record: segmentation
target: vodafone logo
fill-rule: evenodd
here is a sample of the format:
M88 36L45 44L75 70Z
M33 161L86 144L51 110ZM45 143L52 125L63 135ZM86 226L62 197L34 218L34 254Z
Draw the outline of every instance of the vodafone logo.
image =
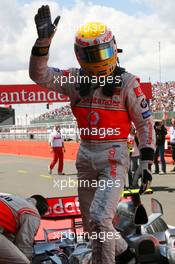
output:
M88 116L88 123L91 125L97 125L100 119L99 113L94 111L93 111L89 113Z

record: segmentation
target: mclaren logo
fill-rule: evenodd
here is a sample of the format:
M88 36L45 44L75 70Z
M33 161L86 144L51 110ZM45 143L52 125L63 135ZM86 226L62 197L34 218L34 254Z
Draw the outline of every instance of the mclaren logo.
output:
M94 111L91 111L88 115L87 119L88 117L88 123L91 125L97 125L100 119L99 113Z

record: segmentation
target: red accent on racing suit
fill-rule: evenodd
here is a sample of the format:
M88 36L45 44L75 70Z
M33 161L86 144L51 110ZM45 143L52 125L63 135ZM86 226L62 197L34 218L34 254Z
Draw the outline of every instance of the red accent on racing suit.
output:
M30 208L23 208L17 211L15 215L15 213L11 207L6 203L4 201L0 200L0 212L1 210L0 217L0 228L1 226L4 230L13 234L17 233L17 229L18 225L17 224L19 221L20 216L23 214L30 214L36 216L38 216L38 213Z
M8 207L4 202L0 201L0 212L1 210L0 217L0 226L5 230L8 232L15 234L17 231L17 222L13 213L11 209L10 207L9 209L9 205Z
M105 140L113 140L118 139L125 138L128 136L130 128L130 118L127 111L125 110L118 110L117 108L113 107L110 109L91 108L83 106L79 106L75 105L77 106L72 107L72 111L77 120L78 125L80 133L80 137L83 139L94 140L99 140L102 138ZM104 133L103 137L100 132L104 132ZM95 133L95 131L99 132L100 133ZM94 130L94 133L91 132ZM105 117L108 116L108 118Z

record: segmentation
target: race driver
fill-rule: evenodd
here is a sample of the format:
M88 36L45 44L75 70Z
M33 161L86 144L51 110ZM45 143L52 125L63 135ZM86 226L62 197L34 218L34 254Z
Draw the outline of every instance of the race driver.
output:
M29 264L32 259L33 253L33 248L34 238L39 228L40 222L40 217L45 214L48 209L48 205L46 200L43 196L39 195L34 195L29 198L25 199L21 197L13 195L0 194L0 264Z
M78 192L80 203L80 207L83 219L84 230L91 234L92 244L92 264L114 264L116 254L118 263L134 263L133 255L124 239L119 236L113 226L112 222L123 188L129 165L128 158L127 140L132 120L138 132L141 160L139 170L142 178L142 182L140 192L144 192L147 186L148 182L152 180L150 169L153 158L155 142L155 138L152 118L146 101L139 84L138 78L119 67L118 60L118 51L116 41L111 31L103 24L99 22L92 22L80 27L76 34L74 48L77 59L81 67L80 69L74 68L63 70L56 68L48 67L49 52L49 48L57 26L60 17L56 18L52 25L49 6L45 5L38 9L35 19L38 37L32 49L29 72L31 79L41 86L60 93L69 96L73 113L77 120L81 138L81 143L77 158L76 164L78 172ZM104 242L101 241L100 236L102 233L106 235ZM106 188L101 188L102 181ZM105 83L100 81L105 78ZM94 185L95 180L98 184Z

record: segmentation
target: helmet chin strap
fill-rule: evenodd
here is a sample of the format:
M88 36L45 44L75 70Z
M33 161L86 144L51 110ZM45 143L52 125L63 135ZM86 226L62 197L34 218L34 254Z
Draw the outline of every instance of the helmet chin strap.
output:
M114 89L117 87L121 87L122 85L122 80L121 76L125 71L125 69L120 67L117 65L113 72L111 76L113 77L112 80L112 82L105 82L107 83L103 86L102 90L104 95L110 97L112 97L114 93ZM117 78L117 84L116 81L116 76Z
M114 93L114 89L117 87L121 87L122 83L121 74L125 72L125 69L120 67L117 64L116 67L113 72L110 76L113 76L113 82L111 83L107 82L107 77L105 77L105 85L102 86L102 91L104 95L108 97L112 97ZM91 91L96 89L100 87L100 83L98 82L94 84L95 83L91 83L91 77L89 77L89 81L87 82L86 78L85 81L86 82L76 83L78 84L76 89L79 91L80 97L84 97L89 95ZM80 76L86 76L85 71L82 69L80 69ZM114 77L118 76L117 81L119 78L119 82L116 83L116 78Z

